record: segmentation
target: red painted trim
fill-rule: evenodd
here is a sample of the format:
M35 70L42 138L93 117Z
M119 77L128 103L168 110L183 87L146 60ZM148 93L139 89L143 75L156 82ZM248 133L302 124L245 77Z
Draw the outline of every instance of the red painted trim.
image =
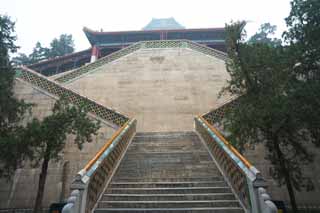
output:
M100 50L95 44L92 49L92 54L90 55L95 56L97 57L95 58L99 58L100 54Z

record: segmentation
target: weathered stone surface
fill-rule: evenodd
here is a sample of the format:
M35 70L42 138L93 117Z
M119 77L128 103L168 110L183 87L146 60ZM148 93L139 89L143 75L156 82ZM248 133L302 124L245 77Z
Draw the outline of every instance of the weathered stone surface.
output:
M225 101L224 97L218 100L217 96L221 88L225 85L226 81L229 77L225 67L225 62L219 59L207 56L201 53L188 49L180 49L143 49L98 68L94 70L90 73L68 84L67 87L71 88L106 105L114 108L130 116L134 116L138 121L138 131L182 131L193 130L193 117L214 107L219 103Z
M69 190L70 184L76 173L84 167L84 166L95 154L103 145L108 138L116 131L101 122L101 127L98 134L91 143L85 144L81 152L73 142L73 137L69 136L66 146L61 156L62 159L58 162L50 162L44 197L43 206L47 207L52 203L62 201L69 195ZM17 171L12 181L7 182L1 178L0 183L0 208L32 208L33 206L36 194L40 170L28 167ZM34 116L40 119L49 114L55 102L55 99L47 94L37 89L33 88L30 84L17 80L16 79L15 90L16 97L24 99L27 102L36 104L32 111Z

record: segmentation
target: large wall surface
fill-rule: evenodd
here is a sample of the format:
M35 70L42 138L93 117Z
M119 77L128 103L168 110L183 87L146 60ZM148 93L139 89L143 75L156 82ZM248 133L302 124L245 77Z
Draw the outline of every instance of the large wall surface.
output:
M189 49L181 48L173 49L142 49L127 56L121 58L113 62L97 68L88 74L65 85L66 86L107 106L110 106L138 120L138 127L137 131L186 131L193 130L193 117L209 110L225 100L225 98L218 99L217 97L220 90L225 84L229 77L225 67L225 61Z
M73 142L73 137L69 137L65 148L61 156L61 160L57 162L50 162L47 179L43 203L44 207L48 208L51 203L56 202L64 201L69 194L70 183L75 176L86 164L104 144L109 137L116 131L103 123L101 123L101 127L98 134L91 143L85 144L81 152ZM40 170L36 168L25 167L27 168L17 170L12 180L8 181L0 178L0 209L13 208L32 208L35 200L39 176ZM16 80L15 89L15 93L18 98L22 98L27 102L37 104L33 109L33 116L41 119L42 118L50 113L54 103L55 103L55 99L49 95L33 87L29 84L18 80Z

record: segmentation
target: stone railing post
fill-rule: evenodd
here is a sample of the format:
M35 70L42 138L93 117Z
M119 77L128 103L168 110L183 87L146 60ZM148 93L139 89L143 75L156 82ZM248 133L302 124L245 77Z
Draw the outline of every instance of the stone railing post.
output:
M67 198L67 203L64 207L62 213L83 213L85 212L87 192L88 186L88 179L87 181L82 178L83 177L82 173L84 173L82 169L76 176L70 187L71 191L71 193L68 199Z
M75 202L75 206L74 208L76 213L83 213L85 212L87 192L89 179L85 176L84 175L85 171L83 170L81 170L76 176L70 187L70 189L74 191L75 190L79 191L79 196L77 200L77 202Z
M277 213L277 208L273 202L272 202L270 197L267 193L266 191L267 185L266 181L263 179L259 172L258 172L255 179L253 180L248 177L247 180L250 195L251 207L251 212L253 213L257 212L262 213Z
M257 171L255 175L256 176L247 176L247 181L250 197L251 207L252 211L250 212L260 212L261 207L258 194L258 188L261 187L266 187L267 185L266 181L262 178L261 174Z

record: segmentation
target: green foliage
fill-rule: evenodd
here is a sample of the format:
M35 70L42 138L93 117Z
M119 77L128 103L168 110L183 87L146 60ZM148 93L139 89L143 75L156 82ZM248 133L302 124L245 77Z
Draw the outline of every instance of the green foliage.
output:
M48 48L42 47L41 43L39 42L37 42L35 48L34 48L32 53L29 56L30 60L29 64L35 63L46 59L47 57L48 59L48 54L50 50Z
M74 51L74 42L72 36L73 35L61 34L59 38L54 38L50 44L50 48L44 47L42 46L40 42L37 42L35 48L34 48L32 53L28 56L24 53L20 53L12 59L15 66L22 65L28 65L36 63L41 61L44 60L61 56L75 52Z
M12 35L14 31L14 23L6 16L0 16L0 112L0 177L5 177L10 178L14 171L19 167L23 167L23 163L27 161L32 163L36 168L41 163L41 170L34 212L39 212L41 208L48 167L50 160L59 160L61 153L65 146L68 134L75 136L74 141L81 150L83 143L92 141L92 135L95 135L100 126L99 122L94 122L87 117L87 112L84 107L78 107L69 105L65 99L61 99L56 102L50 115L41 120L35 118L26 124L25 114L31 105L15 98L13 90L14 86L14 74L9 58L9 52L15 52L17 48L14 44L16 37ZM43 56L48 51L38 42L32 56L32 60L41 60Z
M0 46L1 50L0 55L1 53L1 59L3 59L7 56L9 52L16 52L16 51L18 47L13 43L16 41L16 37L17 36L13 35L15 26L15 23L10 20L10 17L4 15L0 15L0 42L1 40Z
M83 143L92 141L92 135L96 133L100 126L99 123L94 122L87 117L87 111L82 107L71 106L66 100L60 99L55 104L50 115L41 120L35 118L27 124L27 131L25 131L25 137L29 139L29 147L32 151L32 155L29 156L34 162L36 166L46 157L50 159L59 160L59 155L65 146L67 136L71 134L75 136L74 142L75 142L81 150Z
M286 40L290 45L291 51L295 58L295 65L293 71L295 74L293 81L295 82L291 88L295 93L296 98L304 101L299 105L304 112L301 118L307 121L307 128L311 130L312 136L311 140L317 145L320 146L320 118L320 72L320 1L314 0L293 0L291 3L292 9L289 16L286 20L289 30L284 35Z
M277 27L274 25L269 24L271 23L266 23L262 24L258 32L255 34L249 39L248 43L262 43L274 46L278 46L282 43L281 39L273 38L271 37L275 34Z
M55 38L50 44L50 50L48 54L48 57L51 58L59 56L62 56L74 52L74 42L72 38L72 35L63 34L61 35L60 35L59 39Z
M320 11L320 4L314 1L295 0L292 4L293 8L287 21L290 28L286 35L287 46L283 46L276 40L270 38L269 34L274 32L275 27L268 24L262 26L259 32L245 43L243 30L246 22L236 22L226 26L227 40L227 50L230 58L227 62L227 70L232 78L223 91L239 97L239 107L229 110L226 115L225 128L230 133L229 140L242 152L248 144L263 143L268 151L267 157L272 164L271 174L281 185L286 183L293 207L296 211L295 198L293 188L300 190L313 190L313 185L309 177L304 176L302 167L313 161L313 155L309 148L312 141L316 146L320 145L320 122L319 69L320 65L319 54L320 49L319 30L319 12L316 16L314 6L318 6L317 11ZM301 16L308 16L307 20L297 21ZM312 40L315 36L318 40Z
M74 141L81 150L83 143L92 141L92 135L96 134L98 129L100 128L100 124L92 121L87 116L87 111L84 110L84 107L78 107L70 105L66 100L62 98L56 102L52 110L52 114L49 115L42 120L40 120L35 118L27 124L26 129L23 134L24 138L28 138L28 143L24 145L27 151L27 159L31 162L34 167L38 167L41 163L41 170L38 187L37 195L35 203L34 212L39 212L41 208L47 173L48 166L50 161L54 160L59 161L62 150L65 148L67 136L71 134L75 137Z
M27 65L31 64L31 61L27 55L23 53L18 53L18 55L12 58L12 62L13 66L17 67L15 66Z
M21 124L25 114L30 105L27 104L22 101L15 98L13 93L14 79L14 73L9 58L9 53L13 53L17 50L17 46L14 45L14 41L16 40L16 36L13 35L14 31L14 22L11 21L9 17L0 15L0 151L1 149L0 158L0 176L9 177L25 156L26 152L22 151L20 144L25 143L21 139L24 128ZM16 157L20 155L21 158Z

